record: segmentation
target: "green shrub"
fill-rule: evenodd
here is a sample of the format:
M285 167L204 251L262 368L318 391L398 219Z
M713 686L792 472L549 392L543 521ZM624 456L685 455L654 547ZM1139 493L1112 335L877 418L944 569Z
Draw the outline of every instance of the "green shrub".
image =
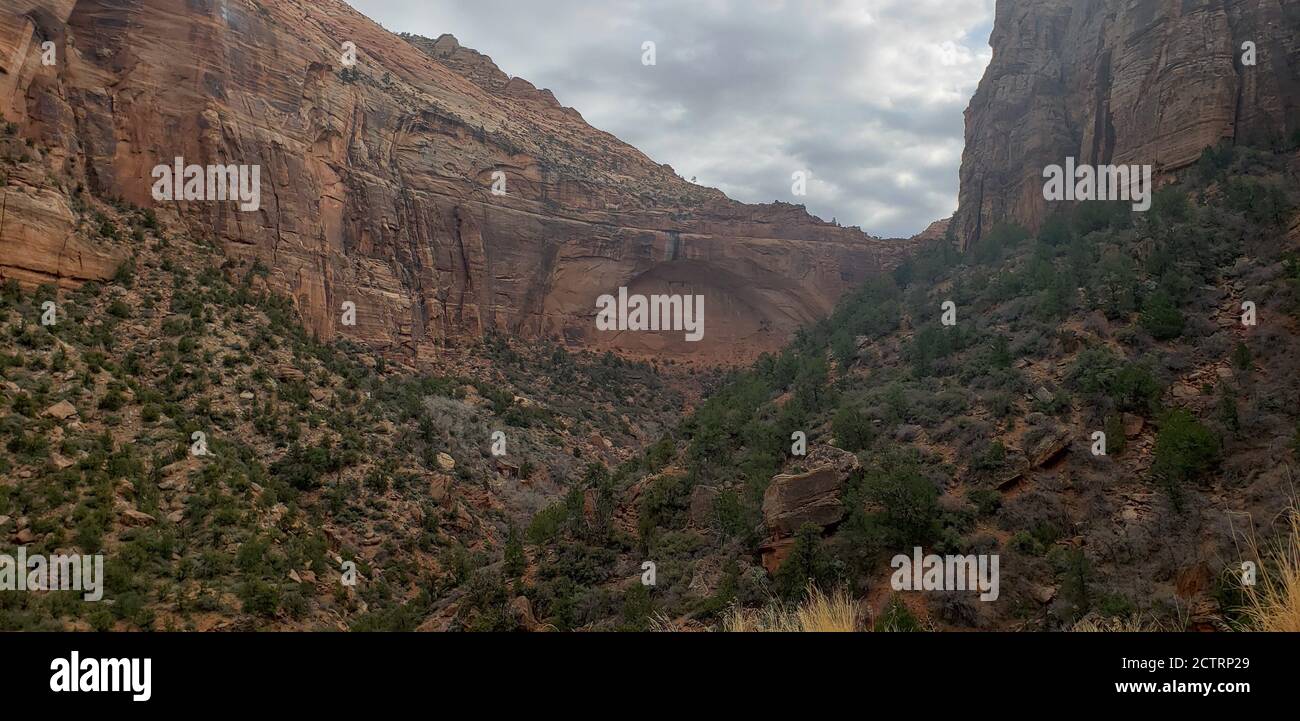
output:
M1018 247L1031 236L1024 228L1016 225L1003 223L996 226L976 242L972 249L973 257L976 263L983 264L995 263L1001 260L1007 252Z
M837 411L832 421L832 431L839 448L854 453L867 449L871 445L874 435L870 418L855 406L844 406Z
M1181 485L1198 478L1216 466L1220 456L1220 443L1211 431L1200 423L1187 411L1179 409L1170 412L1162 419L1156 441L1155 454L1152 469L1153 476L1177 499Z
M970 466L975 471L990 471L1002 468L1006 461L1006 448L1000 441L994 440L972 458Z
M1117 414L1112 414L1106 417L1104 428L1106 440L1106 451L1107 455L1118 455L1124 451L1127 441L1122 417Z
M1002 502L1002 496L1000 492L992 489L983 488L968 491L966 499L976 507L977 513L980 517L990 516L996 512L1001 506Z
M1161 341L1173 340L1181 335L1185 324L1185 319L1170 296L1162 290L1158 290L1147 299L1143 306L1140 322L1143 328L1154 338Z
M526 569L526 558L521 538L515 525L511 524L508 529L506 542L503 553L504 569L507 575L511 577L517 577L523 574Z
M564 527L569 515L568 508L565 502L561 500L553 503L535 514L525 532L528 541L536 545L545 543L556 537Z
M872 627L875 632L918 632L923 631L920 621L897 597L892 597Z
M273 617L280 608L280 590L277 586L258 579L254 579L242 583L238 589L238 595L242 603L243 612L264 617Z
M115 412L124 407L126 403L126 398L120 389L110 389L100 401L98 405L100 409Z
M829 587L834 581L829 554L825 551L821 537L821 529L814 524L805 524L796 534L794 544L785 560L775 574L775 584L779 594L788 601L795 602L801 601L805 596L810 583L818 587Z
M1233 359L1234 365L1239 371L1248 372L1253 368L1253 355L1248 345L1243 342L1239 342L1234 350Z

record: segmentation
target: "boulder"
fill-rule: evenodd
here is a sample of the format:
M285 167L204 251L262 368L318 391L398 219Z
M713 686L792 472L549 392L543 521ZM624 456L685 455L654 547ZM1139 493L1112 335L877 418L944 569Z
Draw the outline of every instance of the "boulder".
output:
M432 502L441 504L447 499L452 483L452 478L443 474L434 474L430 483L430 494Z
M123 509L121 513L122 520L125 525L132 526L149 526L155 524L156 520L153 516L135 509Z
M305 379L304 373L296 367L289 365L281 365L276 368L276 376L279 380L291 382L301 381Z
M1067 453L1071 442L1069 436L1062 433L1046 435L1031 447L1026 454L1031 468L1044 468L1052 465Z
M809 523L824 528L834 525L844 518L846 510L842 502L842 495L848 477L832 465L826 464L804 474L781 474L774 477L764 493L762 508L765 524L770 535L775 538L790 537L803 525Z
M54 418L60 421L79 415L77 410L69 401L65 400L57 403L51 406L44 411L44 415Z

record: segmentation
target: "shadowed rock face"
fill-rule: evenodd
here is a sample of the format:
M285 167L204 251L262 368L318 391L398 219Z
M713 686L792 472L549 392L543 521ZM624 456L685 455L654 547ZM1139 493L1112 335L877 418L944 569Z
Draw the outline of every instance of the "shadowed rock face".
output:
M953 220L955 236L966 248L999 221L1010 221L1036 231L1048 212L1042 194L1043 168L1071 156L1087 164L1151 164L1158 175L1194 164L1204 149L1224 139L1263 141L1286 138L1300 126L1300 5L1290 0L999 0L992 39L993 59L966 113L966 146L961 169L960 209ZM1257 66L1242 66L1243 42L1256 43Z
M26 0L19 13L0 24L0 110L28 136L53 147L53 159L97 193L177 214L191 231L214 237L234 259L269 267L271 286L295 298L310 328L324 339L343 335L416 358L434 358L438 348L493 332L639 355L663 355L711 361L742 361L780 346L795 328L828 312L842 292L901 259L909 244L877 239L809 217L799 205L740 205L715 190L692 185L559 104L550 93L502 73L485 57L444 36L436 40L393 36L338 0ZM681 333L602 333L595 330L596 298L622 286L640 292L697 293L706 296L705 340L688 344ZM243 213L231 202L158 203L151 197L152 169L179 156L187 163L260 165L261 209ZM50 37L60 44L57 67L41 66L38 41ZM10 268L36 280L49 264L35 256ZM355 42L360 61L354 71L342 72L342 43ZM357 306L356 326L341 325L341 305L349 300ZM8 227L0 235L0 249L29 242ZM506 173L506 196L491 193L494 170ZM33 230L30 215L9 220Z

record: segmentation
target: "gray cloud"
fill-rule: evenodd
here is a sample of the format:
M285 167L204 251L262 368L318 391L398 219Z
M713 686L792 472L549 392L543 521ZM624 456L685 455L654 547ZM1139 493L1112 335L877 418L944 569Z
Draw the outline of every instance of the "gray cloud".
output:
M805 204L811 213L882 236L908 236L955 210L963 133L962 113L991 55L987 45L995 0L481 0L453 3L425 3L414 0L350 0L357 9L390 29L435 37L445 32L491 57L506 72L552 90L561 103L577 108L591 124L615 135L680 173L746 202L786 201ZM808 195L796 198L791 191L791 174L800 169L809 172ZM657 65L641 65L642 42L656 42Z

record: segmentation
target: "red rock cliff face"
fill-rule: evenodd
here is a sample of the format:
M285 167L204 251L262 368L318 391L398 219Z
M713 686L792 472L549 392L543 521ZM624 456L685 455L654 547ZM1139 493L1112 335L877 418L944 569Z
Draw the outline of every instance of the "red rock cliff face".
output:
M993 59L966 113L966 146L961 169L960 208L953 221L956 236L965 247L1004 219L1036 230L1047 212L1042 195L1042 168L1073 156L1082 164L1152 164L1158 174L1194 164L1204 149L1224 139L1246 139L1255 142L1286 138L1300 126L1300 4L1292 0L998 0L992 39ZM1256 43L1257 65L1243 65L1243 42Z
M97 193L176 213L192 232L212 235L238 260L263 262L274 287L295 297L312 329L323 337L347 336L417 357L435 357L438 348L492 332L641 354L738 361L779 346L795 328L829 311L839 295L873 271L893 266L907 246L821 222L794 205L740 205L715 190L694 186L560 105L549 92L505 75L486 58L445 37L435 40L395 37L337 0L24 0L0 22L0 110L28 136L55 147L54 157ZM595 299L622 286L634 293L671 292L705 295L705 339L689 344L682 333L598 333ZM156 203L150 170L179 156L187 163L260 165L262 208L242 213L233 202ZM47 68L36 58L45 38L59 44L59 63ZM360 64L346 72L341 64L344 42L356 43ZM341 325L341 305L356 303L357 325ZM491 193L494 170L506 173L506 196ZM27 242L5 230L1 250Z

